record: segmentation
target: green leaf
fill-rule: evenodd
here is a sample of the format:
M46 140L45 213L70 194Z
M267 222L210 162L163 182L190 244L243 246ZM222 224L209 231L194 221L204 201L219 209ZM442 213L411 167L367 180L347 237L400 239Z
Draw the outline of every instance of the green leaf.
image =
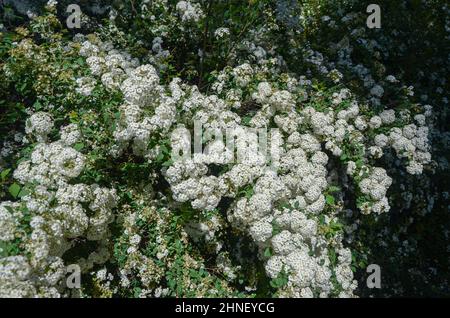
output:
M78 151L80 151L84 148L84 144L82 143L78 143L74 145L73 148Z
M324 225L325 223L325 217L322 213L319 217L320 224Z
M27 86L27 83L22 83L22 84L18 90L20 91L18 92L24 92Z
M7 169L3 170L0 174L0 176L1 180L5 180L9 173L10 173L11 169Z
M14 183L9 187L9 191L11 195L15 198L17 198L19 194L21 189L20 185L16 184L18 183Z
M165 154L169 152L167 147L163 144L163 145L160 146L160 151L161 153Z
M361 168L362 167L364 163L362 159L358 159L355 163L357 168Z
M331 193L337 192L341 190L340 189L338 186L331 186L328 188L328 192Z
M280 288L287 284L288 280L287 275L285 272L280 272L277 278L273 279L270 281L270 285L274 288Z
M333 267L336 263L337 257L336 252L332 249L330 249L328 255L329 253L329 258L332 265Z
M264 252L264 256L268 258L272 256L272 253L269 247L268 246Z
M42 104L38 101L36 101L33 106L37 112L39 110L42 108Z
M242 122L244 125L249 125L250 121L251 121L252 117L248 116L244 116L246 117L243 117Z
M335 203L335 198L331 195L327 195L326 198L326 203L330 205L334 205Z
M170 159L166 161L162 164L162 166L167 167L172 165L173 164L173 160L171 159Z
M29 192L27 188L26 190L26 187L23 187L20 191L18 195L18 198L21 198L29 194L30 194L30 190Z

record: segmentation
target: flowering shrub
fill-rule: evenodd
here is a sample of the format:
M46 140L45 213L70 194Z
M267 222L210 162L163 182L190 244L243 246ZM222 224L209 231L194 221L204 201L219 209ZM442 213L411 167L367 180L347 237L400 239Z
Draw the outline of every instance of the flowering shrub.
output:
M450 36L449 6L442 1L418 3L382 1L382 29L367 29L365 6L358 1L206 1L116 1L110 7L98 1L83 9L80 29L66 28L66 1L35 4L28 9L5 5L0 12L6 21L1 25L0 70L2 79L0 94L0 297L302 297L427 296L448 296L449 207L447 154L449 144L447 100L449 59L444 48ZM382 289L372 289L366 283L368 264L381 266ZM81 284L76 289L67 282L68 265L79 267Z

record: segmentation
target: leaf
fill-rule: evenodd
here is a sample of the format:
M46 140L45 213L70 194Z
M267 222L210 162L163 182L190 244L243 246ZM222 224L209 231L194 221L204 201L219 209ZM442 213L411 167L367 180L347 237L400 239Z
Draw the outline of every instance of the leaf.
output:
M333 222L330 224L330 228L334 231L338 231L343 229L343 225L341 223Z
M274 288L280 288L284 286L288 281L286 273L282 272L280 272L277 278L273 279L270 281L270 285Z
M355 163L357 168L361 168L362 167L364 163L362 159L358 159Z
M173 164L173 160L171 159L170 159L166 161L162 164L162 166L167 167L172 165Z
M243 116L242 123L245 125L249 125L250 121L251 121L252 117L246 116L244 118Z
M27 83L22 83L22 84L18 90L20 91L18 92L24 92L27 86Z
M3 170L0 174L0 178L3 180L5 180L9 173L10 173L11 169L7 169Z
M168 150L166 146L165 145L161 145L159 149L159 152L157 157L156 158L156 162L160 163L164 160L165 156L165 154L168 154Z
M268 246L264 252L264 256L268 258L272 256L272 254L270 249Z
M23 187L20 191L18 195L18 198L21 198L29 194L30 194L30 190L29 192L27 188L26 190L26 187Z
M338 186L331 186L328 188L328 192L331 193L337 192L341 190L340 189Z
M163 145L160 146L160 152L164 154L169 152L167 147L163 144Z
M329 252L329 257L330 261L333 266L336 264L337 257L336 252L332 249L330 249Z
M10 189L8 189L11 195L15 198L17 198L19 194L21 189L20 185L16 184L18 183L14 183L8 188Z
M84 144L82 143L78 143L74 145L73 148L78 151L80 151L84 148Z
M325 217L322 213L319 217L320 224L323 224L321 225L325 224Z
M335 198L331 195L327 195L326 198L326 203L330 205L334 205L335 203Z
M42 108L42 104L38 101L36 101L33 106L37 112L39 110Z
M270 285L274 288L278 288L279 281L277 280L279 279L275 279L270 281Z

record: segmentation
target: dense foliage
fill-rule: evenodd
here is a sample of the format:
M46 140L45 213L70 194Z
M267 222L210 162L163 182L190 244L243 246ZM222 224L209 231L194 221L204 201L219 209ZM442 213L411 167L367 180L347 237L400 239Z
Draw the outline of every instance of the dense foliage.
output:
M448 76L450 69L450 6L444 1L380 1L382 28L367 28L367 4L362 1L290 0L240 0L14 1L0 0L0 297L304 297L449 296L449 147ZM77 2L82 10L80 29L67 27L67 5ZM369 288L366 283L368 264L381 266L381 288ZM77 264L82 272L80 289L67 286L68 265ZM197 124L203 127L202 152L180 157L179 153L193 150ZM263 132L267 131L267 152L249 147ZM237 153L222 138L230 133L237 144Z

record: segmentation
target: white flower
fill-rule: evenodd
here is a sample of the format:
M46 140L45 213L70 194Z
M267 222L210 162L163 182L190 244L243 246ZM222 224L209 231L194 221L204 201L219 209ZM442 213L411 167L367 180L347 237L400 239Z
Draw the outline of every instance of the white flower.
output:
M384 93L384 89L379 85L375 85L370 91L371 95L373 95L379 98L381 98L382 97Z
M49 114L44 112L38 112L33 114L30 118L27 119L25 129L26 134L33 134L39 142L47 140L47 135L52 131L54 125L53 120Z
M61 137L61 142L68 146L71 146L78 142L81 136L80 130L79 130L77 125L75 124L69 124L69 125L62 127L60 131Z
M141 237L137 234L133 235L130 239L130 244L133 245L138 245L140 243L141 239Z
M250 227L249 232L251 236L254 240L256 242L264 242L271 238L272 236L273 227L270 223L267 218L263 218L263 219L255 223Z
M280 256L274 255L276 256L272 256L267 262L265 266L265 269L268 276L272 278L276 278L283 268L283 258Z
M0 205L0 241L9 241L13 240L15 236L16 226L18 226L18 221L13 213L11 213L9 209L14 210L14 204L7 202L1 202Z
M364 117L360 116L358 116L355 120L355 126L358 130L362 131L368 128L366 127L368 126Z
M83 77L77 79L76 82L78 86L76 89L77 92L82 95L86 96L90 96L92 92L95 87L95 81L93 78L89 77Z
M349 161L347 164L347 168L346 173L351 176L354 175L354 174L356 170L356 163L353 161Z
M187 1L179 1L176 5L176 9L180 14L183 22L188 21L193 21L198 22L203 16L203 12L200 7L201 6L197 3L193 4L191 2Z
M375 116L371 117L369 122L369 126L373 129L379 128L381 126L382 122L381 118L378 116Z
M229 29L224 27L219 27L221 28L216 29L214 33L215 36L220 39L221 38L230 34L230 33Z
M375 144L379 147L385 147L388 143L389 140L387 136L383 134L379 134L375 136L374 140Z
M48 0L46 6L47 6L51 8L56 7L56 6L58 3L58 1L54 0Z

